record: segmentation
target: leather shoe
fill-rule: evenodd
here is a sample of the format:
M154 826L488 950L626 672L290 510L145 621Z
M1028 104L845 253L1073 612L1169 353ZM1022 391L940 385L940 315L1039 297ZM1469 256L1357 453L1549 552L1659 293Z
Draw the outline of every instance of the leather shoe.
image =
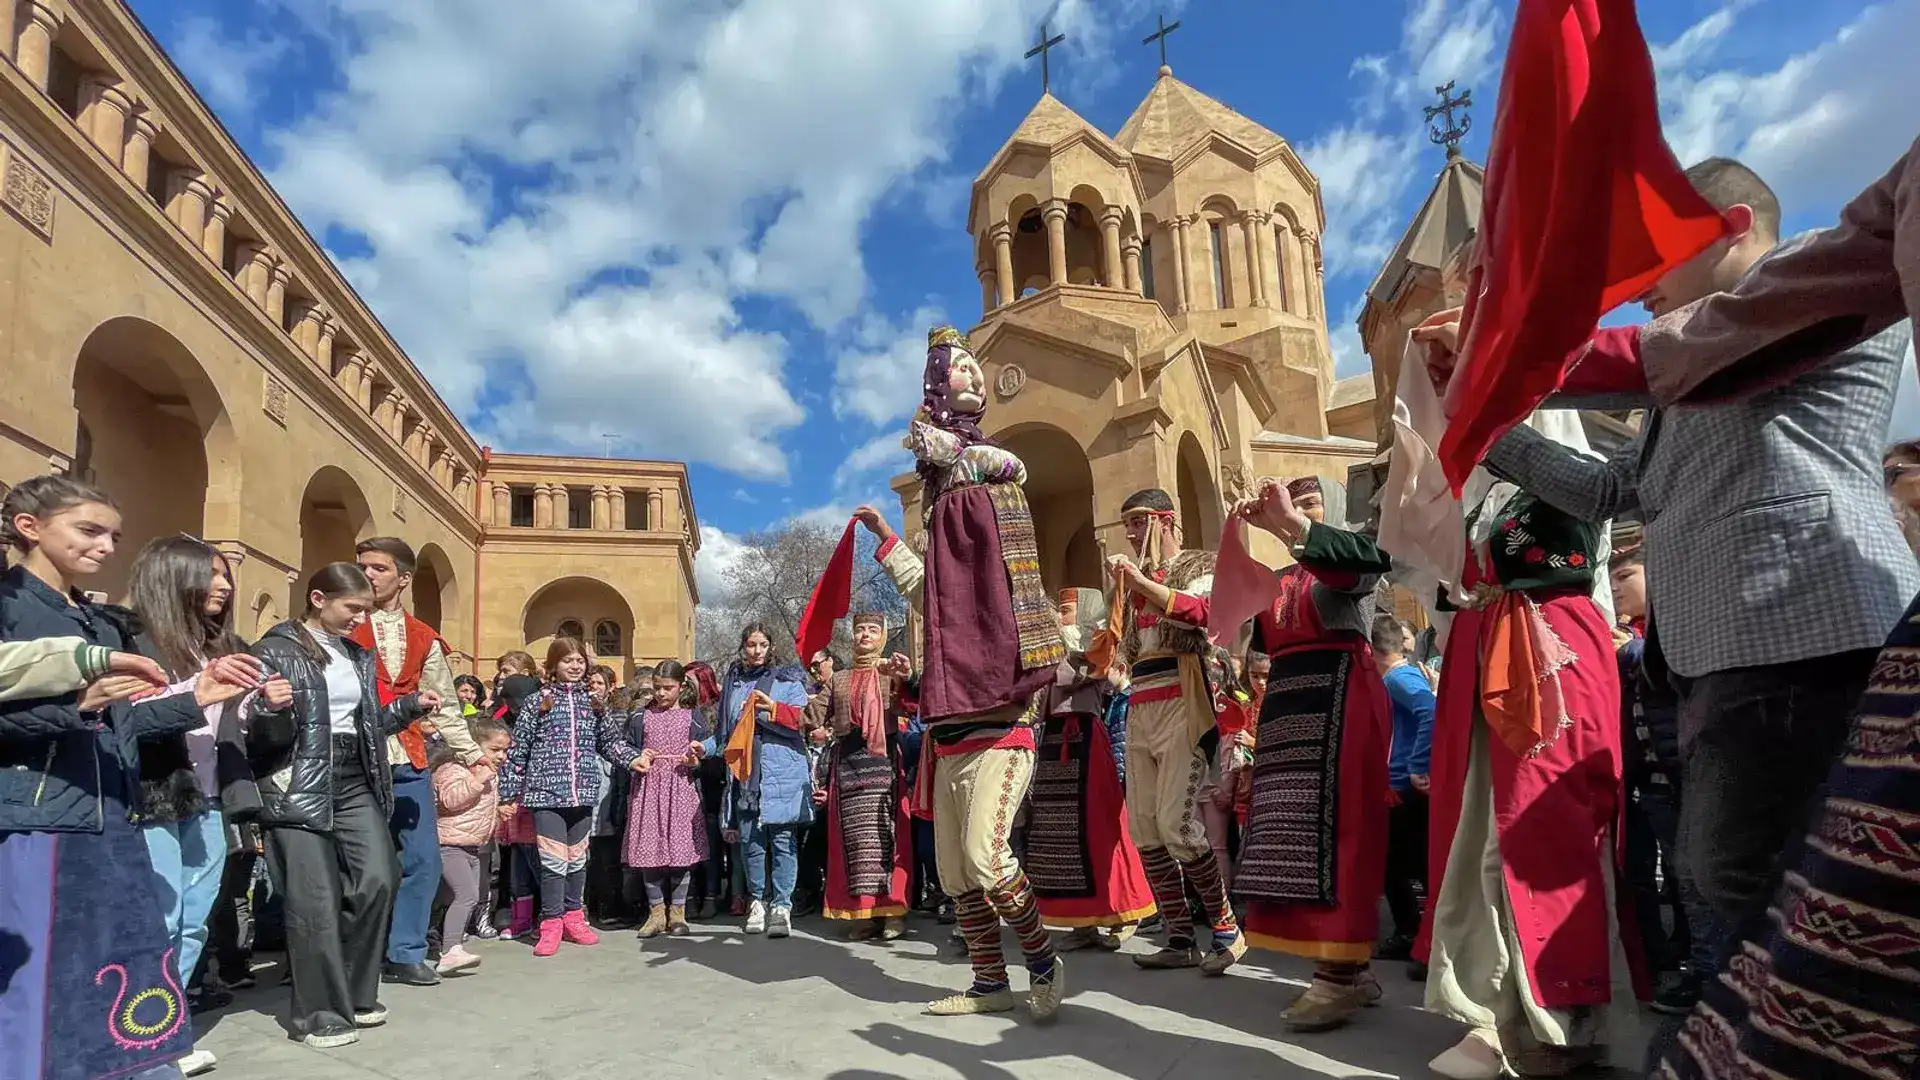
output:
M432 965L422 962L407 964L397 964L389 962L383 964L382 975L382 982L416 986L431 986L441 983L441 978Z

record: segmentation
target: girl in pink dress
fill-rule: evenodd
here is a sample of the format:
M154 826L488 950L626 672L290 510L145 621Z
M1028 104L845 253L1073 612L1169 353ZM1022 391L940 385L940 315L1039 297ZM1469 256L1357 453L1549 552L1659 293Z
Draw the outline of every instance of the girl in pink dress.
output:
M685 912L691 870L707 857L707 841L697 769L707 732L694 711L680 704L688 671L679 663L668 659L657 666L651 680L652 701L633 712L625 733L637 752L636 772L642 774L630 793L624 852L624 863L642 871L651 909L648 920L638 932L641 939L666 934L685 937L690 931ZM619 760L633 760L621 751Z

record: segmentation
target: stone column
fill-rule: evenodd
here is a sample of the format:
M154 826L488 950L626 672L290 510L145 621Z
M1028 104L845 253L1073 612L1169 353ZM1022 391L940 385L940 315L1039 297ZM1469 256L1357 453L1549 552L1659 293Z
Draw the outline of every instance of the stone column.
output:
M647 494L648 508L647 524L650 531L663 531L667 527L664 517L664 497L661 489L655 488L649 490Z
M18 25L18 0L0 0L0 56L11 60L15 54L16 32Z
M4 28L4 35L10 38L16 25L19 32L13 55L16 64L28 81L44 93L48 88L53 38L61 21L51 6L44 0L19 0L23 5L15 14L15 21Z
M357 402L361 395L361 386L365 373L365 356L355 347L348 344L335 345L339 360L338 369L333 376L336 382L348 397Z
M257 241L247 241L240 244L237 251L234 272L235 281L257 306L265 309L270 270L274 257L270 247Z
M610 498L607 488L603 485L595 485L592 489L590 519L591 528L597 531L605 531L612 528L610 517Z
M443 447L436 460L433 475L443 488L451 490L454 486L455 468L456 464L451 449Z
M1103 284L1109 287L1124 288L1124 274L1121 263L1120 227L1124 213L1118 208L1110 207L1103 211L1100 221L1103 241Z
M269 318L278 326L285 327L286 288L292 278L292 269L289 264L282 260L277 260L271 269L265 304L265 310Z
M493 514L491 524L504 527L512 525L512 491L509 485L488 481L491 487L491 495Z
M456 499L463 507L471 504L474 484L474 479L471 473L456 466L452 469L453 481L452 490ZM480 513L484 514L484 507Z
M415 424L410 431L406 432L402 442L403 451L418 464L431 471L431 439L432 429L423 421Z
M334 354L337 325L326 308L319 308L320 315L315 346L314 359L322 374L327 377L332 377L334 369Z
M1167 231L1171 240L1175 282L1175 294L1174 311L1185 312L1190 308L1189 283L1189 263L1187 249L1187 229L1190 219L1186 217L1174 217L1169 223Z
M319 334L323 313L317 302L302 298L296 298L291 303L290 315L292 322L290 335L297 346L310 358L317 357Z
M1067 204L1060 200L1051 200L1044 206L1043 215L1047 234L1050 282L1054 285L1064 285L1068 279L1065 234L1064 230L1067 214Z
M121 164L123 171L137 188L146 189L150 177L151 149L154 138L158 132L158 127L148 110L141 108L132 113Z
M396 391L389 395L388 402L390 407L388 433L394 440L404 446L411 410L403 395Z
M990 233L995 253L995 273L999 305L1004 306L1013 302L1017 295L1019 283L1014 280L1011 256L1012 225L1004 221L994 225Z
M1307 304L1309 314L1318 317L1324 316L1324 265L1318 235L1303 231L1303 253L1311 269L1312 276L1307 282L1308 291Z
M394 415L399 403L397 394L389 392L377 405L371 405L370 412L377 426L384 432L391 436L394 429ZM367 377L362 384L363 396L369 393L374 382L373 372L370 367Z
M614 530L623 530L627 529L626 504L626 494L623 488L615 486L609 489L609 510L610 528Z
M233 204L221 195L217 195L209 206L206 225L202 238L202 250L218 267L225 268L227 224L234 211Z
M1264 277L1260 255L1258 211L1248 210L1241 215L1241 222L1246 260L1251 307L1263 307L1267 305Z
M1141 267L1142 243L1138 236L1129 236L1123 243L1123 285L1129 292L1139 295L1143 293Z
M167 176L167 215L190 239L199 240L204 237L209 203L213 196L212 188L197 170L184 167L170 170Z
M119 165L124 158L127 120L132 110L133 101L113 75L95 74L83 79L80 86L80 106L77 124L113 163Z
M545 483L540 483L535 486L533 528L552 528L554 518L551 486Z
M983 311L992 311L997 304L998 294L995 272L991 266L982 265L976 268L976 272L981 288Z

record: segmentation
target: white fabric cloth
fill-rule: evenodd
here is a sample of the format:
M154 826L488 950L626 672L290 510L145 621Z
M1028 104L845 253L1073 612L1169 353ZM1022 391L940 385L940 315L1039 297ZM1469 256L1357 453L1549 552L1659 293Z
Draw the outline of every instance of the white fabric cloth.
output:
M348 735L357 732L355 714L361 702L362 690L358 673L341 639L324 632L313 632L313 636L327 657L327 665L324 672L327 689L331 731L337 735Z

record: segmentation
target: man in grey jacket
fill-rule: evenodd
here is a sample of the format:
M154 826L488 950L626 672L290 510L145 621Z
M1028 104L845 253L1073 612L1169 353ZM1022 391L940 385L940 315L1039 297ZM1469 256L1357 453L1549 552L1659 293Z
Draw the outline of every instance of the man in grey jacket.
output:
M1678 405L1649 412L1641 434L1605 462L1582 458L1521 426L1499 440L1486 457L1487 468L1569 513L1596 521L1637 511L1644 520L1651 651L1659 650L1680 695L1679 731L1685 768L1679 846L1702 895L1733 928L1763 910L1778 880L1780 854L1806 827L1815 794L1840 746L1880 645L1920 586L1920 572L1887 506L1880 460L1911 329L1903 324L1836 353L1772 390L1726 405ZM1776 197L1753 171L1728 159L1709 159L1687 171L1697 188L1728 217L1734 233L1658 281L1644 301L1656 316L1733 287L1771 255L1796 250L1808 237L1776 247L1781 212Z

